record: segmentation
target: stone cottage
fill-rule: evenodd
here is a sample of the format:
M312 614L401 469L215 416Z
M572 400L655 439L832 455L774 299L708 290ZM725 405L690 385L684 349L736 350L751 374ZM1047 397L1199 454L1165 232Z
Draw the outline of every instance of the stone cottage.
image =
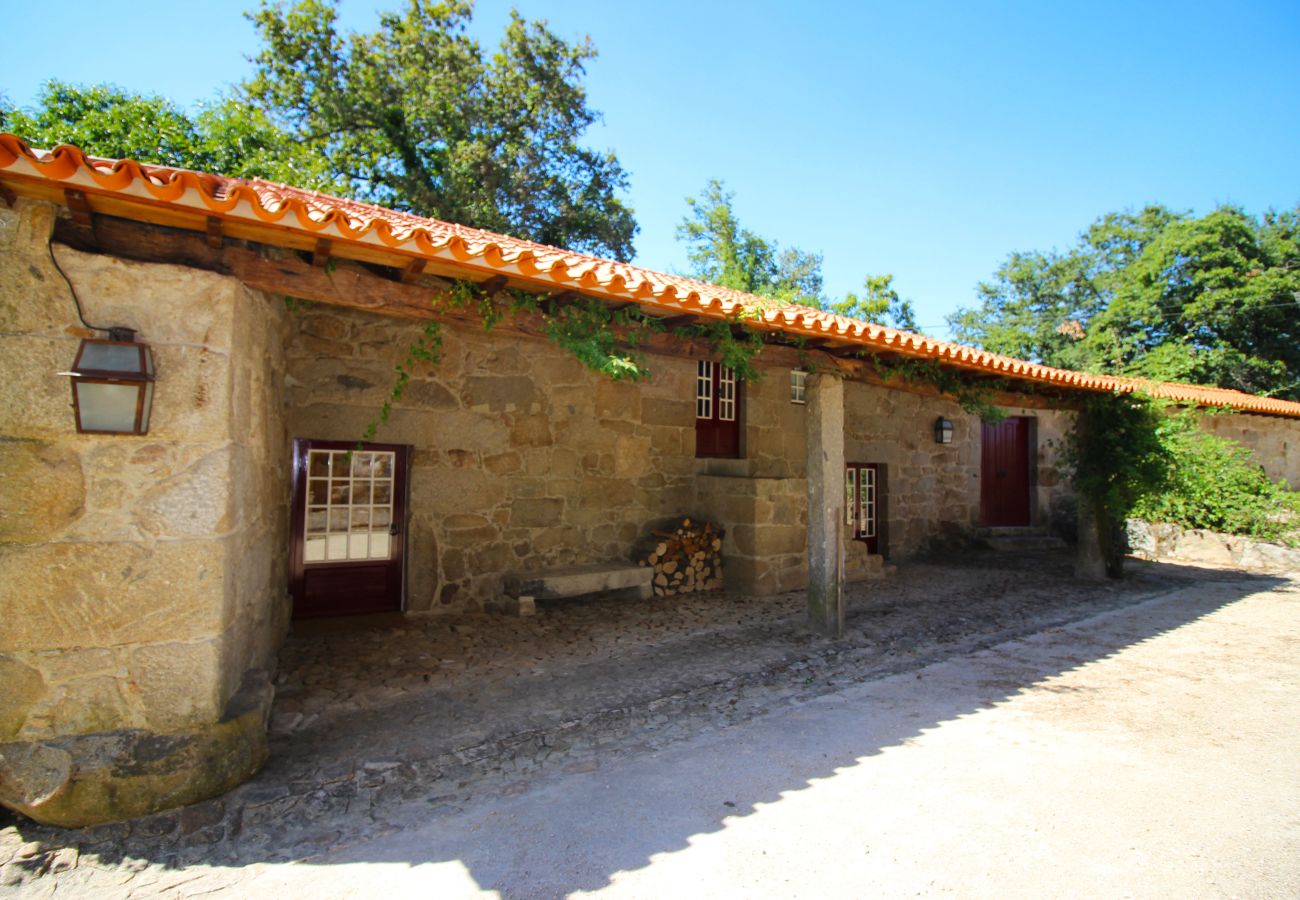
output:
M653 523L688 515L720 524L727 588L758 595L808 587L814 624L833 634L842 615L838 584L973 528L1041 529L1068 518L1069 500L1055 454L1081 392L1148 390L1173 399L1229 408L1215 425L1257 449L1269 473L1300 485L1300 405L1238 393L1066 372L799 307L764 309L748 296L686 279L279 185L86 156L72 146L41 152L0 134L0 334L5 362L0 501L0 802L42 821L72 826L144 814L225 791L261 766L276 650L292 615L458 612L498 601L510 574L584 565L624 565ZM646 343L648 381L614 381L597 376L545 336L548 318L567 305L592 301L657 317L669 328ZM889 374L898 360L925 360L974 381L996 377L1004 422L986 426L934 387ZM704 321L763 333L758 380L739 380L706 342L678 327ZM486 331L472 310L514 289L542 300ZM407 357L429 321L441 323L441 362L433 367ZM410 377L372 441L357 444L391 393L397 365ZM104 378L105 359L145 361L136 346L148 346L150 364L132 377ZM103 410L126 413L126 427L102 427ZM469 307L440 301L469 285ZM95 406L93 384L109 385Z

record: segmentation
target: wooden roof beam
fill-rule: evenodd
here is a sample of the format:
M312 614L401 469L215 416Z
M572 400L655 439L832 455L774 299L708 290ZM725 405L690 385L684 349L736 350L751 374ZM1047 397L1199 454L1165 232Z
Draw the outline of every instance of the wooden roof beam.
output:
M67 188L64 192L65 202L72 215L73 221L78 225L85 227L93 226L93 211L86 195L83 191L73 188Z
M412 284L423 272L427 264L427 260L420 258L412 258L402 270L398 279L401 284Z
M219 251L224 245L224 230L222 220L216 216L209 216L206 220L206 238L208 246Z

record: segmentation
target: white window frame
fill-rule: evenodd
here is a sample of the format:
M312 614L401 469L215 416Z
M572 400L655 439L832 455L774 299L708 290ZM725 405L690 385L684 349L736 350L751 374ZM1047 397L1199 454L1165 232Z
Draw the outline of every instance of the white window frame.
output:
M696 397L696 418L707 420L713 418L713 365L711 361L699 360L697 364Z
M792 369L790 372L790 402L796 404L806 404L806 385L807 371L800 369Z
M718 388L718 417L720 421L732 422L736 420L736 378L734 369L724 366L719 368L720 376Z

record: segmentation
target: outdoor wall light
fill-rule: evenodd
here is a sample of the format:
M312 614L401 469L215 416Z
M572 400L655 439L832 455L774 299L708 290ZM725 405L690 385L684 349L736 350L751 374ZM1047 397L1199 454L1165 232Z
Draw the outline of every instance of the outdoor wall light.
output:
M952 421L940 416L934 423L934 432L935 442L939 444L951 444L953 439L954 426Z
M78 433L132 434L143 436L148 430L155 377L152 355L149 346L136 340L133 328L108 328L109 340L82 339L71 371L59 373L70 377Z

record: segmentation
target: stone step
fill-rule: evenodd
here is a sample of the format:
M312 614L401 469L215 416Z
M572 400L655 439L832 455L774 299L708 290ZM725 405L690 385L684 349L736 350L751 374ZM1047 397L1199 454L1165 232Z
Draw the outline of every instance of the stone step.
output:
M846 566L845 579L848 583L852 583L883 578L895 574L897 570L896 566L885 563L884 558L878 554L863 554L856 556L846 553Z
M1069 545L1060 537L1044 531L1040 533L1000 534L983 535L982 539L989 548L1001 552L1016 552L1046 550L1060 550L1067 549Z

